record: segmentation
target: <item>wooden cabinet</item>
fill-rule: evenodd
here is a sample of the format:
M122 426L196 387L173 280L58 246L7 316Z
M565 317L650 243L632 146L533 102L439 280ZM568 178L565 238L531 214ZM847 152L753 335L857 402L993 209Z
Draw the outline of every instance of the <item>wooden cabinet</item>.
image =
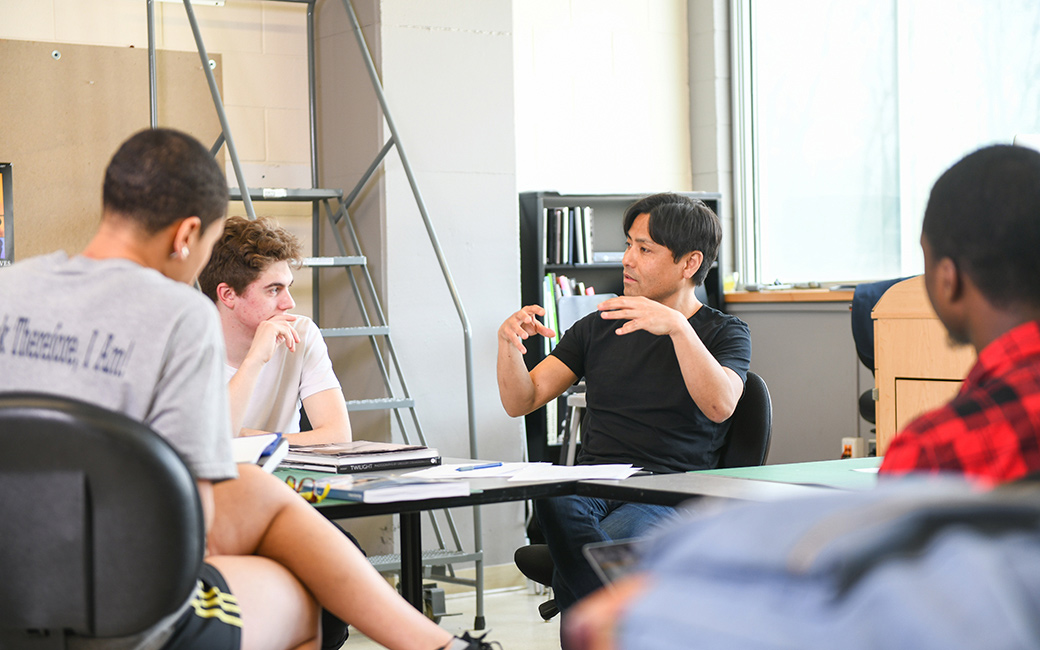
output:
M923 276L918 276L893 285L879 300L872 313L875 323L875 383L877 392L876 427L878 456L883 455L894 436L913 419L924 412L940 406L955 395L976 358L974 349L969 346L954 345L932 308L926 293Z

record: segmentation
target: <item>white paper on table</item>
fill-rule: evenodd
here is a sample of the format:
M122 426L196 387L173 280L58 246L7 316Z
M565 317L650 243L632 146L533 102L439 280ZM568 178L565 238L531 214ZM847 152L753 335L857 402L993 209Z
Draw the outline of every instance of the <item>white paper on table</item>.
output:
M457 471L461 468L483 463L475 461L471 463L453 464L444 464L406 473L407 476L444 479L465 479L509 477L529 466L548 464L548 463L505 462L493 467L463 471Z
M868 467L866 468L854 468L853 471L861 472L866 473L878 473L880 467Z
M567 480L610 479L626 479L641 469L628 464L613 464L568 466L544 464L530 465L509 477L509 481Z

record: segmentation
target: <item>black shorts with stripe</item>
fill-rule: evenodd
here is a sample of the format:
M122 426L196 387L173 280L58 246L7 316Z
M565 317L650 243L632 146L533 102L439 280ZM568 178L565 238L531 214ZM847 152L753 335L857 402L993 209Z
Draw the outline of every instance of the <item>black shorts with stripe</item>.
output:
M236 599L231 593L225 580L216 568L208 564L203 564L199 577L199 581L188 608L175 624L173 634L168 642L163 646L164 650L240 650L242 625L239 606Z

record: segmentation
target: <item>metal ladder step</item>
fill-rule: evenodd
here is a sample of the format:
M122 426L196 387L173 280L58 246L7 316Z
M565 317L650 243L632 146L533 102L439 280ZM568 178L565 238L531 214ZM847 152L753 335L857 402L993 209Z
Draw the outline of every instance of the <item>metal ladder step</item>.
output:
M297 202L342 199L344 192L340 189L313 189L305 188L301 189L291 188L248 188L248 196L255 201L293 201ZM242 200L242 193L239 187L234 187L229 190L231 200Z
M320 267L336 267L367 266L367 256L330 256L328 257L307 257L302 259L302 265L309 268Z
M413 408L415 404L414 399L410 398L373 398L375 399L351 400L346 400L348 411L357 411L380 410L403 408Z
M440 549L435 549L422 552L422 560L423 566L442 566L462 562L473 562L482 559L482 552L453 551ZM384 572L400 571L401 565L400 555L388 554L368 557L370 562L377 571Z
M321 328L320 331L325 338L340 337L388 336L390 332L389 326L357 326L355 327L329 328Z

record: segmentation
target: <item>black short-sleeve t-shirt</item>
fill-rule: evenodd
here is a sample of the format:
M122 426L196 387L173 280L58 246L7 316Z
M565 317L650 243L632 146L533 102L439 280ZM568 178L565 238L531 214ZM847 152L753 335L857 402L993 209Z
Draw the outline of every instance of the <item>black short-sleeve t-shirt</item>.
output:
M654 472L678 472L716 467L730 422L714 423L700 410L687 391L670 337L639 331L619 336L614 331L626 321L604 320L597 311L573 324L551 353L585 381L587 406L581 451L576 462L580 464L629 463ZM733 369L744 381L750 364L751 346L749 327L740 319L703 305L688 321L720 365Z

